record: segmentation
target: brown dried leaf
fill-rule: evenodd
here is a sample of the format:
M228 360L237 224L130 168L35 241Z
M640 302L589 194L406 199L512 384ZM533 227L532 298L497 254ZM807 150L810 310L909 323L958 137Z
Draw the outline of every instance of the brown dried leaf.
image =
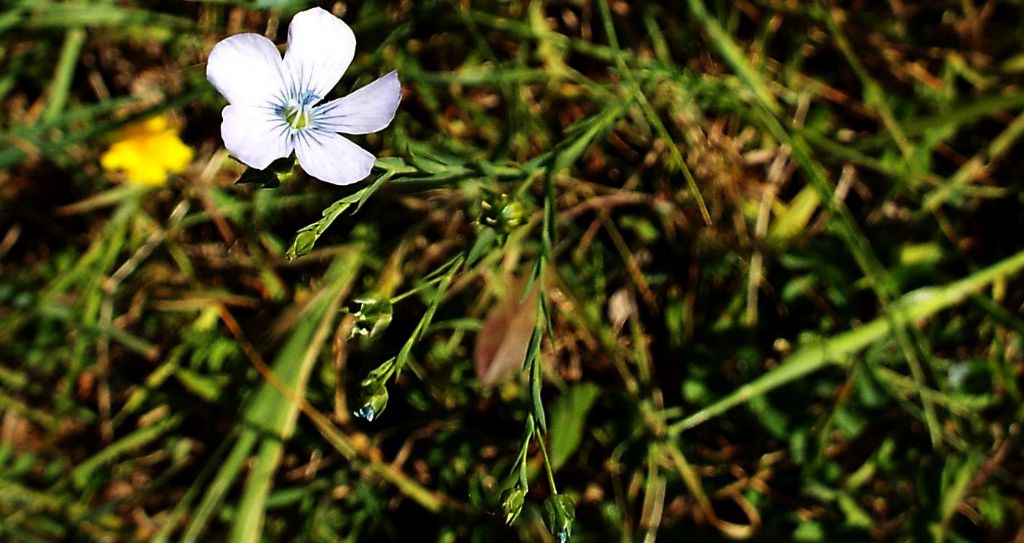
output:
M535 283L527 296L520 301L522 289L518 287L510 288L505 298L493 307L486 317L484 324L477 336L474 351L474 366L477 377L483 386L490 387L512 376L522 366L536 321L538 288L540 283Z

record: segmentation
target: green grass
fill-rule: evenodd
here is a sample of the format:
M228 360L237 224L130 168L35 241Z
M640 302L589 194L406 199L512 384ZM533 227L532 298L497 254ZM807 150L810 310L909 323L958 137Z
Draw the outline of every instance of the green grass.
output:
M247 171L223 150L219 132L221 99L204 78L206 56L217 41L235 32L258 32L284 44L289 20L306 2L106 2L18 0L0 10L0 541L546 541L567 528L573 541L767 540L772 541L1013 541L1024 535L1022 436L1024 353L1024 223L1020 153L1024 122L1019 30L1024 11L1016 2L710 1L327 2L353 27L360 47L338 95L397 68L405 93L397 118L385 132L356 139L379 157L374 175L353 187L335 187L304 176ZM189 169L154 191L114 182L99 166L99 156L125 126L166 111L196 154ZM479 376L492 365L506 380L484 387Z

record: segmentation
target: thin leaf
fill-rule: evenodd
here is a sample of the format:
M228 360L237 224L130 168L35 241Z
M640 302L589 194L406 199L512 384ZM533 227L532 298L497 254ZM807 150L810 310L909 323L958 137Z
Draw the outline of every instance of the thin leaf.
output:
M549 442L550 458L553 470L558 470L577 450L582 440L587 416L601 392L600 387L593 383L582 383L572 387L553 404L552 411Z

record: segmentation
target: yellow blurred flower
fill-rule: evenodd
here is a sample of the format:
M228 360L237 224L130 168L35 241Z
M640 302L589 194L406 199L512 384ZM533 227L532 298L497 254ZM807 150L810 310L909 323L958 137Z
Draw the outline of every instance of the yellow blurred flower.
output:
M170 124L166 116L157 116L127 128L101 157L100 162L102 168L108 172L123 172L127 182L149 186L160 186L166 183L169 174L183 172L193 158L193 150L179 138L178 129Z

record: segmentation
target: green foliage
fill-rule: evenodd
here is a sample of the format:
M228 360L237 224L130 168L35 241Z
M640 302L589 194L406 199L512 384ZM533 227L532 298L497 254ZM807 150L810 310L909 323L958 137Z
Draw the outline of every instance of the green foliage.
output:
M1024 59L1017 39L1024 10L1014 2L644 2L629 0L327 3L352 25L361 46L338 95L397 68L403 85L403 104L388 130L356 139L379 157L370 179L349 188L318 183L286 159L258 171L230 159L218 135L221 103L203 76L210 47L231 32L256 32L282 43L301 2L107 2L20 0L0 6L0 515L0 541L607 541L611 540L998 541L1019 539L1024 520L1020 497L1024 344L1024 256L1020 140L1024 133ZM157 114L169 114L196 155L191 167L159 188L112 185L98 158L126 127ZM510 333L512 378L483 379L474 364L478 337ZM528 306L514 331L485 325L492 308Z

